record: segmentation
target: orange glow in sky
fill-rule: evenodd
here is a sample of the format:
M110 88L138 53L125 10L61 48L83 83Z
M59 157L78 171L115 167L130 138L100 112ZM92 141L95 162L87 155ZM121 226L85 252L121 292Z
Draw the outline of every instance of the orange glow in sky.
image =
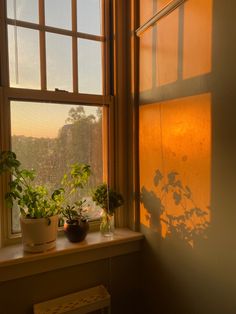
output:
M12 135L24 135L24 136L40 138L41 137L52 138L56 138L60 129L67 123L65 122L68 117L69 109L76 107L72 105L55 104L41 103L23 102L19 102L11 101L11 125ZM89 107L84 106L86 114L96 114L96 107Z

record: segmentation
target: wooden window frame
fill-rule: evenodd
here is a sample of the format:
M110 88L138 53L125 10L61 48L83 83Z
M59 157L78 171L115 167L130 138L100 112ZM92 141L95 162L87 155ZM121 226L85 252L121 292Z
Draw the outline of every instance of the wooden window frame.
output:
M110 61L110 36L111 32L109 12L110 14L110 0L102 0L102 14L103 36L94 35L77 32L77 19L76 0L71 0L72 18L72 30L66 30L45 25L44 8L44 0L39 0L39 24L31 23L7 18L6 7L6 0L0 1L0 150L9 150L11 145L10 118L10 101L28 101L70 104L80 105L81 104L101 106L103 110L104 121L103 126L103 130L106 140L103 141L104 164L106 164L107 171L104 172L104 177L111 186L114 182L114 155L113 151L114 139L114 98L110 92L111 88L110 81L111 80L110 73L111 68ZM31 89L10 87L8 61L8 52L7 29L8 25L20 26L25 28L38 30L40 33L39 37L41 85L41 89ZM45 36L46 32L70 36L72 37L72 58L73 92L53 91L47 90L46 73L46 57ZM77 38L93 40L102 42L104 46L102 51L103 95L87 94L78 93L78 55ZM0 177L0 225L1 229L0 236L0 247L19 242L20 234L11 234L11 213L6 207L4 199L10 176L4 175Z

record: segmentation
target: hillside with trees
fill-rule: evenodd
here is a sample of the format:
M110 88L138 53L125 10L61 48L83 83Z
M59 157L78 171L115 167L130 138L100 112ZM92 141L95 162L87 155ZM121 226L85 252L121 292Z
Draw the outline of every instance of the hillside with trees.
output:
M102 109L98 108L96 114L86 114L83 106L78 106L70 109L65 123L59 131L57 138L43 138L29 137L22 135L12 135L12 150L17 154L17 158L21 161L23 168L32 169L36 170L37 176L35 180L35 184L46 184L49 191L53 190L59 186L64 173L68 170L68 166L74 163L79 162L90 164L92 170L92 174L90 178L88 189L83 191L83 195L77 196L87 196L92 188L103 181L102 133ZM18 211L14 209L13 221L18 221Z

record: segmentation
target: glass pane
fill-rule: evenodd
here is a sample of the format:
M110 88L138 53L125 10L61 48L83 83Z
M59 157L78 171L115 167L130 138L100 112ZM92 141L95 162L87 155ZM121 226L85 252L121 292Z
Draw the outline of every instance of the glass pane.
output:
M39 31L8 25L8 38L9 60L10 86L13 87L25 88L38 89L40 88L40 68L39 45Z
M92 34L97 35L101 35L102 30L101 23L101 15L102 17L101 10L101 0L77 0L77 17L78 31L80 32Z
M79 92L87 94L102 94L103 83L102 82L102 43L95 41L88 40L84 39L78 39L78 66L79 88Z
M49 33L46 33L46 55L47 77L47 90L55 90L55 88L61 89L63 90L72 91L72 41L71 37Z
M46 103L21 102L11 101L11 118L12 150L17 154L17 158L21 161L23 168L36 170L37 176L35 180L35 184L45 184L50 192L59 187L63 174L68 170L67 166L77 162L87 163L91 166L92 174L87 188L79 192L78 197L88 197L89 204L88 209L88 214L91 219L97 219L100 215L100 210L92 203L90 195L91 188L103 182L102 121L102 112L101 108L96 106L56 104ZM19 231L19 211L14 207L12 215L12 228L14 232Z
M45 0L45 21L46 25L64 29L68 29L71 30L71 0Z
M30 22L37 23L39 22L38 5L38 0L7 0L7 16L8 18L20 20Z

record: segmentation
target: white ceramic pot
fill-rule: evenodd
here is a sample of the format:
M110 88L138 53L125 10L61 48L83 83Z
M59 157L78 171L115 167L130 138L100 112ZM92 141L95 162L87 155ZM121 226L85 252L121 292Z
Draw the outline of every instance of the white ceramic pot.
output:
M51 249L56 246L56 242L58 226L58 215L47 218L31 219L21 217L20 220L21 225L22 237L24 251L29 252L43 252Z

